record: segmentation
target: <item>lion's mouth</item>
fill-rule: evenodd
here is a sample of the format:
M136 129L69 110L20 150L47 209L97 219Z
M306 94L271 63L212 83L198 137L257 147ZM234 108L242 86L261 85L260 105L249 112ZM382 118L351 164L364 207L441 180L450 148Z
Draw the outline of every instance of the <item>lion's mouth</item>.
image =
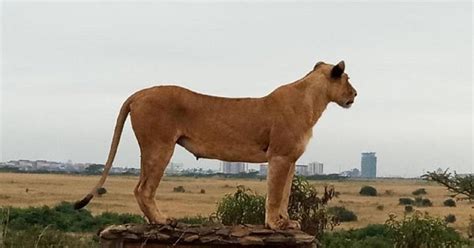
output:
M346 103L345 101L344 107L347 108L352 107L350 106L354 103L354 99L350 100L349 99Z

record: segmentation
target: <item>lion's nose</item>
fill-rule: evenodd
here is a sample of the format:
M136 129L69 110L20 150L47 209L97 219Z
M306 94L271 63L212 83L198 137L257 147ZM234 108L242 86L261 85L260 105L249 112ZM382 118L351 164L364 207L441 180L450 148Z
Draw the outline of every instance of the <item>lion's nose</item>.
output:
M357 91L354 90L354 97L357 96Z

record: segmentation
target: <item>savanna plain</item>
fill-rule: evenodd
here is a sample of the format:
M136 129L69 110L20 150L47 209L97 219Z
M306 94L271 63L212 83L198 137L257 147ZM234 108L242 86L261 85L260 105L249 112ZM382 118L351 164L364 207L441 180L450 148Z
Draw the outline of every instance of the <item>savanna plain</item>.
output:
M413 197L412 192L420 188L425 188L428 193L422 197L431 199L433 206L429 207L420 207L416 209L441 218L449 214L456 215L456 222L449 225L461 232L466 233L470 215L474 215L473 205L466 201L458 201L456 207L447 207L442 204L451 195L445 188L434 183L415 179L379 179L369 180L310 181L319 192L323 191L325 185L333 185L339 195L330 201L329 206L342 206L354 212L358 216L358 221L342 223L337 229L346 229L364 227L370 224L383 224L391 212L401 217L404 215L404 206L399 204L399 197ZM215 211L217 202L225 195L235 192L237 185L244 185L262 195L266 192L266 180L250 179L207 178L175 177L165 177L159 186L156 197L160 209L168 216L178 218L190 216L208 216ZM32 174L0 173L0 206L26 207L47 205L53 206L63 201L69 201L73 202L82 198L98 182L99 176L43 174ZM112 212L142 214L135 200L133 190L138 181L138 176L109 176L105 185L107 193L100 197L95 198L87 207L92 213L97 214L108 211ZM365 184L377 188L378 196L360 196L359 191ZM183 186L186 192L174 192L173 188Z

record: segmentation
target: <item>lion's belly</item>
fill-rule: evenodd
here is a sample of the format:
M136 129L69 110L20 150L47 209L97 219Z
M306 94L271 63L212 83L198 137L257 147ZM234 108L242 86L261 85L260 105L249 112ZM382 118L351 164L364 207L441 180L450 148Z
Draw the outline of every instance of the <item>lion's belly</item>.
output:
M207 138L192 136L183 136L178 139L177 143L196 156L197 159L202 158L217 159L225 161L240 162L246 162L259 163L267 161L266 154L266 147L249 141L239 141L223 138L219 140L212 137L205 137Z

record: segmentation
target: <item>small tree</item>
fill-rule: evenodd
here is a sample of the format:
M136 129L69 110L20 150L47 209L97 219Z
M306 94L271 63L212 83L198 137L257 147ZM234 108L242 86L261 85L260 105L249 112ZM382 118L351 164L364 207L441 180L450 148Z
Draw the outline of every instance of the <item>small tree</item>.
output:
M452 193L452 197L460 196L459 199L472 201L474 198L474 175L471 174L467 175L458 175L454 170L454 173L450 173L447 168L445 171L439 170L435 172L428 172L421 177L426 180L433 181L445 186Z

